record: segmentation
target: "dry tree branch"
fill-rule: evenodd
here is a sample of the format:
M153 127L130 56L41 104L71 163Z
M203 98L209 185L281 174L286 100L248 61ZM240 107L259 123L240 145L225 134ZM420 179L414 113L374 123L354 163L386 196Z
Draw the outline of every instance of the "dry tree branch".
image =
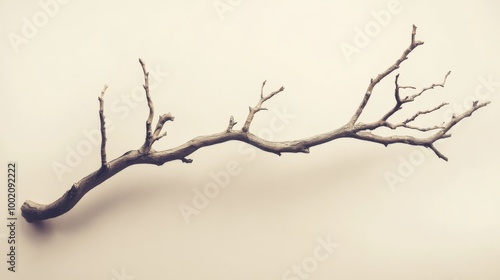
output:
M402 109L404 104L414 101L425 92L438 87L444 87L449 71L441 84L434 84L413 95L401 97L400 89L415 90L413 86L400 86L398 82L399 74L395 78L395 105L378 120L368 123L357 122L363 112L376 85L400 66L414 49L424 43L416 40L416 27L413 26L410 45L403 52L399 59L386 70L371 80L360 104L349 121L343 126L331 131L297 140L274 142L259 137L249 132L250 125L256 113L267 108L262 107L263 103L284 90L284 86L266 96L264 94L265 80L262 84L260 98L255 107L249 107L249 111L246 121L240 130L233 129L237 123L231 115L227 128L223 132L197 137L177 147L161 151L152 150L153 143L166 135L160 133L166 121L173 121L174 117L170 113L159 116L154 132L152 128L154 109L153 103L149 92L148 73L143 61L139 59L144 75L144 88L149 109L149 113L146 123L146 135L144 144L137 150L132 150L107 163L106 159L105 148L106 137L104 124L103 99L106 86L99 97L102 142L101 149L101 168L85 177L75 184L56 201L46 205L39 204L28 200L21 206L22 216L29 222L35 222L59 216L72 209L85 194L92 189L129 166L137 164L152 164L160 166L167 162L179 160L185 163L191 163L192 159L186 158L201 148L229 141L243 141L264 151L280 155L284 153L308 153L311 147L323 144L339 138L353 138L382 144L386 146L397 143L426 147L432 150L440 159L447 160L447 157L434 146L435 141L451 137L449 130L458 123L489 103L475 101L470 108L458 116L454 115L447 123L427 128L409 125L420 116L436 112L448 104L443 103L433 108L416 112L402 122L393 123L389 120L394 114ZM418 137L403 135L382 136L375 134L374 129L385 127L393 129L401 127L419 132L433 131L432 135Z

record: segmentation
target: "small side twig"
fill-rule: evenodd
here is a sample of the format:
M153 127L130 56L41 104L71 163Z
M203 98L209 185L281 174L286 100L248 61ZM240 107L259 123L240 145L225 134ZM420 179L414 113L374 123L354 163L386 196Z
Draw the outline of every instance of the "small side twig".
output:
M164 114L160 116L155 129L153 133L152 129L152 125L154 114L154 105L150 95L149 88L149 73L146 69L145 63L140 58L139 61L143 71L144 79L144 83L143 87L145 91L147 102L149 109L149 113L148 117L146 121L146 134L145 141L143 145L139 150L139 152L144 153L148 153L151 149L154 142L162 138L168 134L165 132L160 134L164 124L168 121L172 121L176 118L170 113Z
M436 111L440 109L445 106L449 105L449 103L445 102L444 102L439 105L431 109L420 111L416 113L411 117L402 122L404 123L402 124L407 124L414 121L416 118L422 115L431 113Z
M226 130L227 133L229 133L237 123L237 122L234 121L234 117L232 116L231 115L228 126Z
M265 102L277 94L281 92L285 89L282 85L282 87L266 96L264 96L263 90L266 83L266 79L262 84L261 88L260 99L256 106L252 107L249 107L249 113L245 122L244 125L241 130L246 133L249 131L249 128L252 121L256 113L262 110L267 110L267 108L263 108L262 106L264 102Z
M413 101L413 100L421 95L426 91L433 89L436 87L444 87L448 77L451 73L451 71L448 71L444 78L443 82L438 84L432 84L431 86L423 88L420 92L414 95L410 96L406 98L404 99L406 100Z
M167 135L167 132L165 132L160 135L162 129L165 122L169 121L173 121L175 118L170 112L169 113L159 116L159 119L154 132L152 136L154 142L155 141L156 141Z
M400 89L416 89L412 86L400 86L398 82L399 78L399 74L396 75L395 80L395 100L396 102L393 108L386 113L381 119L381 120L385 122L385 125L391 128L401 127L402 126L406 127L406 125L414 120L421 115L430 113L438 110L449 104L447 103L443 103L432 109L424 111L420 111L416 113L411 117L406 120L400 124L396 125L392 125L386 121L397 112L403 108L403 104L412 102L426 91L432 89L436 87L444 87L447 77L450 75L451 71L450 71L445 75L443 83L439 84L432 84L431 86L423 88L419 93L409 96L402 98L400 94Z

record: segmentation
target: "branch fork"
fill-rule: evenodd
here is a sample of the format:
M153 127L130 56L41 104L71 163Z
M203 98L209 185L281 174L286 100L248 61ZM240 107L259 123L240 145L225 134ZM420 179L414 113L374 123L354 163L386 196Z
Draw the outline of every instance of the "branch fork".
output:
M149 109L149 113L148 117L146 121L146 134L145 141L143 145L139 150L140 153L148 153L151 149L154 142L162 138L167 135L167 132L160 134L164 124L168 121L172 121L176 118L169 113L160 115L154 132L152 132L152 125L154 114L154 105L150 95L149 88L149 73L146 69L145 63L140 58L139 60L143 71L144 79L144 83L143 87L145 91L147 102Z
M243 127L242 127L241 131L245 133L249 132L249 128L254 117L256 113L262 110L267 110L267 108L262 107L263 103L270 99L280 92L284 91L285 88L283 86L281 87L277 90L272 92L268 95L264 97L264 87L266 83L266 80L262 83L260 95L260 99L257 104L253 107L249 107L249 113Z

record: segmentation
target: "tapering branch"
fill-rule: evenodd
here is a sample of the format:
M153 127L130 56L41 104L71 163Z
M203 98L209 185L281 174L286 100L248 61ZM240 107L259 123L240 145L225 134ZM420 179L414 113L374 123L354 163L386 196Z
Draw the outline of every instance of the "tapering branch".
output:
M448 77L451 73L451 71L448 71L444 78L443 82L439 84L432 84L431 86L423 88L420 92L414 95L405 98L405 101L408 102L412 101L416 98L423 94L424 92L435 88L436 87L444 87L447 79Z
M420 111L416 113L411 117L402 122L404 123L402 124L407 124L414 121L415 119L421 115L428 114L436 111L447 105L449 105L450 104L445 102L433 108L428 110Z
M249 107L249 113L242 129L243 132L248 132L252 121L256 113L262 110L267 110L267 108L263 108L262 106L264 102L265 102L277 94L285 90L283 86L279 89L266 96L264 96L263 90L266 83L266 79L262 84L261 88L260 99L256 106L254 107Z
M143 72L144 78L144 83L143 88L144 88L147 101L147 104L149 108L149 113L148 117L146 121L146 133L145 142L143 146L140 150L142 153L147 153L150 149L153 141L152 132L152 123L154 115L154 105L149 92L149 73L146 69L146 67L142 59L139 59Z
M446 161L448 161L448 158L443 154L432 144L431 143L428 147L440 158Z
M410 86L399 86L398 82L399 74L395 79L395 106L379 119L370 123L362 123L356 122L366 105L375 86L384 78L399 67L413 49L423 43L419 41L415 41L416 27L413 26L411 43L400 58L384 72L371 81L361 103L350 120L343 126L331 131L297 140L276 142L267 140L249 132L250 125L256 113L261 110L266 110L262 106L264 102L285 89L282 87L267 96L263 94L264 81L261 88L260 99L255 107L251 107L245 123L241 130L233 130L235 123L232 116L225 131L209 135L196 137L177 147L162 151L155 151L150 148L153 142L163 137L166 133L160 134L165 122L175 118L169 113L160 116L154 132L151 127L154 110L152 101L149 95L148 76L144 63L140 60L145 78L145 90L150 111L146 126L146 141L139 150L132 150L113 160L107 164L106 173L100 169L85 177L75 184L60 198L54 202L46 205L40 204L27 200L21 208L23 217L29 222L35 222L59 216L72 209L85 194L92 189L129 166L137 164L147 164L162 165L167 162L178 160L190 164L193 160L187 157L199 149L229 141L239 141L247 143L261 150L279 155L283 153L309 153L311 147L319 145L341 138L353 138L382 144L386 146L398 143L426 147L430 149L441 159L448 160L448 158L435 147L435 141L451 137L449 130L461 121L470 116L479 109L490 103L474 101L469 109L458 116L454 115L451 120L438 126L425 128L409 125L421 115L434 113L448 104L443 103L433 108L415 113L402 122L394 124L389 122L390 117L397 111L401 110L404 103L412 102L424 92L438 86L443 87L449 72L445 77L443 84L434 84L418 93L404 98L400 97L400 89L416 89ZM381 136L374 133L376 128L387 127L393 128L402 127L424 132L432 130L434 134L420 137L403 135ZM105 136L102 98L104 94L104 89L100 98L101 133ZM106 162L105 153L102 153L101 161Z
M99 113L100 118L101 138L101 167L103 168L107 168L106 149L106 141L107 141L105 125L104 106L104 95L106 90L108 86L104 84L104 87L102 91L100 96L98 98L100 106Z
M434 143L439 140L451 137L447 132L458 123L464 119L471 116L474 112L483 107L487 106L491 102L482 102L474 101L471 107L463 113L457 116L454 115L450 121L437 128L432 129L440 129L431 136L418 138L411 136L401 136L397 135L393 136L380 136L373 133L370 131L379 127L388 126L386 121L381 120L368 124L361 124L357 126L357 130L353 137L362 140L374 142L382 144L386 146L392 144L399 143L426 147L432 149L438 157L446 161L449 159L435 148ZM424 129L418 129L416 130L427 131Z
M385 114L382 118L383 121L385 121L395 113L399 110L402 109L402 104L404 103L401 99L400 93L400 89L405 88L415 88L413 87L403 87L399 86L398 82L399 78L399 74L397 74L395 78L395 100L396 102L393 108Z

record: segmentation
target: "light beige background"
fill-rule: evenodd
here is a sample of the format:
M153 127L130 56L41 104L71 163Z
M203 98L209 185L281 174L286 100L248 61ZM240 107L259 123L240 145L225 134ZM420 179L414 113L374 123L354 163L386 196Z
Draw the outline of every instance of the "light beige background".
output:
M268 92L285 85L286 91L269 102L270 111L259 113L251 128L254 133L271 133L275 140L295 139L330 130L346 122L361 99L370 78L388 68L408 45L412 23L418 26L418 39L425 41L398 70L402 83L420 88L441 81L446 71L453 70L445 88L430 92L417 105L424 110L447 100L452 107L423 120L428 124L440 123L470 99L485 78L500 82L498 25L498 1L399 1L398 11L348 62L340 47L343 43L355 46L356 28L364 29L376 22L372 14L388 9L389 1L150 1L69 1L55 5L47 21L18 46L10 42L13 33L21 37L23 25L46 12L38 1L0 1L1 100L1 182L5 182L6 161L18 161L19 205L26 199L47 203L57 199L76 181L99 167L99 145L91 145L85 157L68 172L57 177L53 164L65 164L69 153L90 143L84 133L98 129L98 96L104 84L110 85L106 95L106 118L113 128L109 133L108 158L113 158L142 145L147 106L136 91L143 81L138 58L143 58L150 70L158 73L153 94L157 114L171 111L177 120L166 125L169 135L154 146L157 150L174 147L196 136L225 130L230 114L242 125L249 105L256 104L261 82L266 79ZM388 147L344 138L312 149L309 155L288 154L278 157L230 142L193 153L193 164L168 163L163 166L132 166L92 191L70 213L37 226L18 220L18 273L9 273L1 256L0 274L2 279L206 279L305 279L285 273L294 266L311 261L319 239L330 239L338 246L306 276L310 279L362 279L491 280L500 278L500 192L498 162L500 85L496 82L488 91L482 86L479 97L493 102L452 131L454 136L438 145L451 161L445 162L414 147L398 145ZM190 206L195 192L214 180L209 174L224 171L228 162L237 163L240 171L208 206L186 223L178 208L183 203ZM363 120L368 121L393 105L393 74L376 91ZM391 186L384 177L389 173L404 175L404 181ZM285 126L276 121L275 109L293 116ZM417 166L400 174L398 168L412 157ZM1 187L0 216L5 218L6 189ZM2 256L6 254L6 226L0 227ZM214 5L222 3L232 8L219 15Z

